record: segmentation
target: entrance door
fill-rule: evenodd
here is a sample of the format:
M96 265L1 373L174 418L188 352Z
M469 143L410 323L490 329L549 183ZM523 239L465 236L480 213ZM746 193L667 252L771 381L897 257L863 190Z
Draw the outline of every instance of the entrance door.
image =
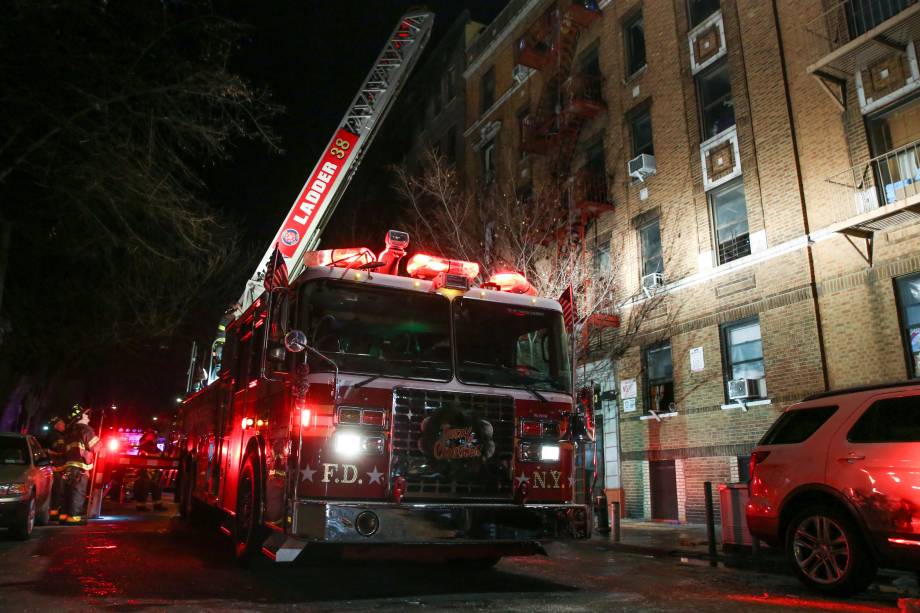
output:
M651 513L652 519L671 520L678 520L678 508L676 478L676 468L674 460L666 460L662 461L649 461L649 468L651 499Z

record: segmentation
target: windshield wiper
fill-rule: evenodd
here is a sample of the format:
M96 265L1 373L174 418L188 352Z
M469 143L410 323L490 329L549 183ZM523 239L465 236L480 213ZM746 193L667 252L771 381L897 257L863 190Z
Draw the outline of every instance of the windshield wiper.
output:
M463 361L462 364L470 365L487 368L494 368L500 371L511 375L516 378L518 383L541 402L545 403L549 401L527 381L527 376L520 373L512 367L504 365L473 361Z

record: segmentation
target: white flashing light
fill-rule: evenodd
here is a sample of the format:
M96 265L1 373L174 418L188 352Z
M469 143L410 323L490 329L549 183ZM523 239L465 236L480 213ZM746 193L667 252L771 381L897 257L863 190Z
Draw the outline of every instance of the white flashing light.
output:
M541 461L558 461L560 457L560 447L557 445L543 445L541 448Z
M340 432L335 434L334 443L335 454L348 458L357 457L361 452L361 437L357 434L349 432Z

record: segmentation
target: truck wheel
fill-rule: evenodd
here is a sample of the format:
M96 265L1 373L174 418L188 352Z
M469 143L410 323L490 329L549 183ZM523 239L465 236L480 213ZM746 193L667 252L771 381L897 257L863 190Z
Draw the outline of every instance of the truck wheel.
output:
M31 495L26 507L20 515L15 524L10 528L10 532L13 537L18 540L26 540L30 538L34 528L37 511L36 499L34 492Z
M853 520L843 511L827 505L815 505L806 508L795 516L789 525L786 536L786 549L795 573L804 584L817 591L830 595L847 596L863 591L874 579L876 571L875 560Z
M261 551L263 536L261 517L261 472L258 468L258 454L251 453L246 456L240 474L238 486L234 537L236 558L243 565L247 565L257 553Z
M194 488L194 474L195 476L194 466L188 464L184 469L184 473L181 483L181 491L179 503L179 513L182 518L186 520L191 520L193 513L193 497L191 493Z

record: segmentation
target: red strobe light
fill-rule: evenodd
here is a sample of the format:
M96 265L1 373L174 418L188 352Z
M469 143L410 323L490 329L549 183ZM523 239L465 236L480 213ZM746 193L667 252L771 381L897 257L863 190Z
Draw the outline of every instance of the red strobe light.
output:
M477 277L479 273L479 265L474 262L455 260L420 253L414 255L408 260L406 269L409 276L428 280L433 279L443 272L449 275L459 275L471 280Z
M535 295L536 291L523 274L511 271L495 273L489 278L488 283L499 287L501 291L520 294Z
M356 268L374 262L376 259L373 253L368 249L364 247L359 247L355 248L349 248L331 249L307 252L304 257L304 266L328 266L348 268Z
M112 453L116 453L120 447L120 442L117 437L112 437L108 439L107 446L108 451Z

